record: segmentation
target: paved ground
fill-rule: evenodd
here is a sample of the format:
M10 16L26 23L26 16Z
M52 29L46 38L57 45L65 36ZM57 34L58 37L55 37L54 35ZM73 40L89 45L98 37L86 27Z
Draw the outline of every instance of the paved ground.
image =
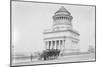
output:
M31 61L29 60L23 62L17 63L12 64L14 65L27 65L38 64L42 64L51 63L55 63L68 62L73 62L86 61L94 61L95 59L95 54L93 53L89 54L80 55L66 56L62 56L61 58L61 56L56 59L52 60L48 60L44 61L45 60L39 60L35 59Z

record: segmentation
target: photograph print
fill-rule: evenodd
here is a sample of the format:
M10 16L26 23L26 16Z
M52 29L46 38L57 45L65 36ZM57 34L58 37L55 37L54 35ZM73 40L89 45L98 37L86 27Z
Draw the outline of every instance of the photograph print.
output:
M96 40L95 37L96 39L95 23L96 25L95 12L96 10L95 5L80 5L76 4L50 3L40 2L18 1L11 1L11 59L11 66L21 66L36 65L51 64L68 63L81 62L85 62L96 61Z

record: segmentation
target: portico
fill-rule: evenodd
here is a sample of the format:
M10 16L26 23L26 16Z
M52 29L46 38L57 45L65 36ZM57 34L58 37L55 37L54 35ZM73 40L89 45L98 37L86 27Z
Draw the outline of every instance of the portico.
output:
M49 40L45 41L45 43L46 49L56 49L63 50L65 44L65 40ZM48 47L48 45L49 45L49 46Z

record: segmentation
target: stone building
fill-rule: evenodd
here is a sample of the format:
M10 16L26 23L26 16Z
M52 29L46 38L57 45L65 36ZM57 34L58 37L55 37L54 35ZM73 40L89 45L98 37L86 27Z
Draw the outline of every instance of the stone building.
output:
M44 37L45 49L57 49L62 50L60 51L64 53L69 52L75 52L79 51L79 43L78 45L79 41L79 36L80 34L76 31L73 29L72 21L73 17L72 18L71 13L62 6L57 12L56 11L53 17L53 22L54 20L53 24L53 28L49 31L44 31Z

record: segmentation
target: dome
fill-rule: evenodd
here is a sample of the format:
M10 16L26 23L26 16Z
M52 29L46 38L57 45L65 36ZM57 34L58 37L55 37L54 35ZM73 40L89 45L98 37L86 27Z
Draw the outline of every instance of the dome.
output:
M65 6L63 6L54 14L58 15L56 14L61 14L70 15L70 12L63 7Z

